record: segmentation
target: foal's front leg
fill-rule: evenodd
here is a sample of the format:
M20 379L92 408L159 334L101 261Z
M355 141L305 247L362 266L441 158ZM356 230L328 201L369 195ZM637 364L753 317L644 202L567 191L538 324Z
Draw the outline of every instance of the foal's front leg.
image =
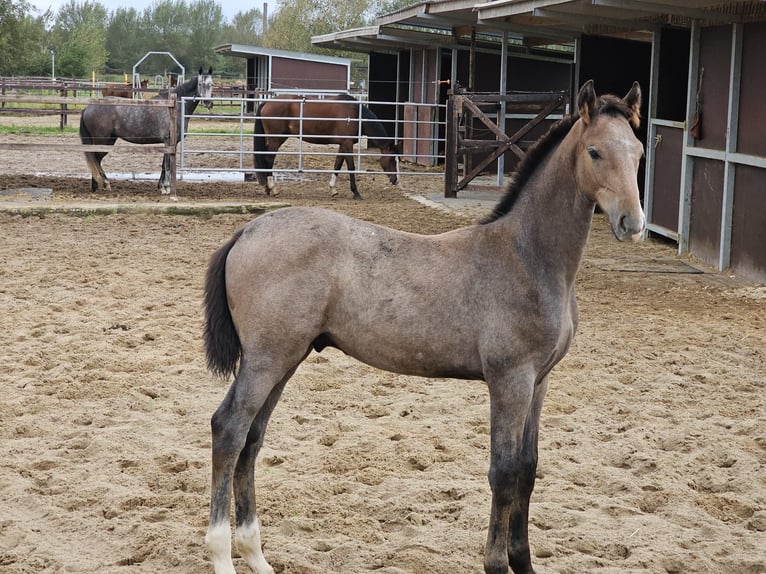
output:
M532 568L528 535L528 522L530 498L534 488L535 482L538 457L538 447L539 425L544 398L548 388L548 377L546 376L535 386L532 405L525 427L522 444L521 461L521 469L516 491L516 513L512 512L509 528L508 545L509 564L514 573L523 572L533 572Z
M491 413L491 457L489 480L492 492L492 503L484 566L486 574L507 574L509 566L515 574L534 574L531 562L528 539L528 516L529 500L534 484L536 466L536 443L539 409L544 393L544 381L536 387L534 373L517 374L490 383Z

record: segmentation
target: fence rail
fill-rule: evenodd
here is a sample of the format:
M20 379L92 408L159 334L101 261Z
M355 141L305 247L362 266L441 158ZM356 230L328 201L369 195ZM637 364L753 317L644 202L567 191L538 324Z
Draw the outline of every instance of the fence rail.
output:
M212 158L237 154L238 160L234 170L252 174L261 171L254 167L254 157L262 153L293 160L289 165L278 161L273 170L284 173L333 173L332 162L326 167L307 167L304 156L337 156L337 151L331 148L317 149L317 145L306 145L301 138L297 138L297 149L281 149L276 152L255 152L252 145L255 114L245 111L250 107L257 109L258 105L270 98L260 97L256 98L242 98L238 103L240 109L226 113L197 113L193 118L228 123L233 127L224 134L198 130L199 121L191 123L188 131L182 135L180 158L180 169L184 171L232 171L226 168L207 167L204 163L192 167L187 157L204 155ZM402 155L409 163L424 167L433 167L442 163L444 158L443 124L439 120L445 109L444 105L413 104L408 102L396 103L380 101L358 101L359 111L355 117L338 119L333 121L357 121L361 116L361 106L365 105L375 110L384 110L386 114L379 114L378 120L403 151ZM353 173L380 174L384 171L361 167L363 159L370 158L378 159L380 153L366 149L367 138L360 132L358 136L361 143L354 149L358 167ZM414 105L429 109L430 122L423 121L420 132L411 132L403 110ZM206 140L212 142L217 138L237 138L240 143L238 150L227 150L215 144L200 147L199 142ZM297 120L301 129L303 122L328 118L301 115ZM438 172L421 170L417 174L442 175ZM190 136L195 136L196 146L192 147L187 141ZM312 136L312 139L328 139L332 136ZM302 102L304 98L296 97L287 101ZM295 137L287 133L271 135ZM272 115L264 119L275 119ZM213 98L214 103L219 99Z
M0 103L13 102L20 104L48 105L52 104L61 106L62 110L68 111L65 106L75 105L85 108L88 104L154 107L164 107L169 109L170 119L170 141L174 141L177 132L178 110L175 94L171 94L170 99L156 100L135 100L120 98L89 98L4 95L0 95ZM0 150L53 151L76 152L139 153L143 154L156 153L168 154L170 158L170 180L171 196L176 197L176 147L172 145L160 145L128 146L118 147L106 145L87 145L79 143L63 143L57 144L41 143L8 143L0 142Z
M246 109L256 109L268 96L233 98L225 94L213 99L215 106L213 113L197 109L186 130L182 131L178 148L163 145L115 146L86 145L78 143L14 143L0 142L0 150L56 151L78 153L89 151L142 154L168 153L177 165L179 173L205 172L239 172L246 181L258 171L254 165L253 130L255 115ZM366 105L379 111L379 120L403 150L405 160L417 167L435 167L443 162L445 145L443 119L445 106L358 100L358 106ZM63 117L80 113L89 104L169 107L172 114L177 111L171 100L102 98L90 96L90 84L65 85L71 91L89 96L40 96L6 90L0 97L0 113L11 114L22 106L30 115L59 114ZM299 144L278 151L274 171L278 173L332 173L335 147ZM354 173L373 174L383 173L377 163L379 151L368 147L366 137L355 148L356 169ZM418 109L418 129L412 129L407 110ZM440 170L412 169L419 175L441 175ZM171 192L175 195L176 169L171 169ZM48 83L35 83L40 89L51 91L52 85ZM180 125L185 125L183 106L179 106ZM309 156L320 159L312 162L306 161ZM303 117L302 122L318 118ZM64 88L60 85L55 85L56 91ZM5 87L15 84L6 81ZM327 155L326 163L320 160Z

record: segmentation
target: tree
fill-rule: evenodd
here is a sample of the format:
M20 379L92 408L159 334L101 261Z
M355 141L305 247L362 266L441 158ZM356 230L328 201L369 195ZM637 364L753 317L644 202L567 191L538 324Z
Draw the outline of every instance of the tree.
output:
M52 30L56 54L58 75L68 77L88 77L93 70L98 71L102 70L107 60L108 54L105 47L107 16L107 11L100 3L86 1L81 3L71 0L66 4L62 6L56 16L54 26Z
M383 0L378 2L370 9L374 11L376 17L391 13L409 6L412 4L411 0Z
M31 6L24 0L0 0L0 76L29 75L49 75L51 70L49 48L45 28L46 18L50 18L50 12L46 12L42 17L34 17L31 12Z
M220 56L213 52L213 47L221 43L224 20L221 7L215 0L196 0L190 4L188 16L189 34L191 41L187 53L183 55L184 59L184 64L196 70L202 65L206 68L211 65L218 67Z
M195 0L188 4L183 0L162 0L144 11L141 25L146 32L144 43L145 51L168 51L189 70L211 65L215 68L220 62L220 57L212 51L213 47L221 42L221 35L224 25L224 19L220 5L214 0Z
M132 67L145 52L146 41L144 31L141 24L141 17L135 8L119 8L112 13L107 29L106 40L106 49L109 55L107 63L107 69L120 73L132 73Z
M189 9L184 0L162 0L145 9L142 19L142 24L147 34L147 49L155 51L167 51L176 54L186 53L189 40L186 33L185 19Z
M220 38L221 42L257 46L262 44L264 25L264 13L259 9L254 8L246 11L241 11L234 15L231 21L224 25ZM241 57L224 57L220 61L218 70L228 76L244 76L245 62Z
M222 41L247 45L260 45L263 35L263 13L260 9L254 8L244 12L240 11L233 17L231 22L226 24L222 33Z
M303 52L327 52L312 46L311 36L325 34L334 31L363 26L368 22L370 17L370 4L362 0L281 0L276 13L269 23L269 27L264 36L263 44L268 47Z

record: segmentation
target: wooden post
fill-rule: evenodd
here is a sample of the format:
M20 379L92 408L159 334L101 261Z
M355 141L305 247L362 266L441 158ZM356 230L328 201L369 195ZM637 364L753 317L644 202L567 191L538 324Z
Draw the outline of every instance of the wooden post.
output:
M60 114L60 129L62 132L67 125L67 104L63 103L60 106L61 113ZM68 93L67 92L66 84L63 84L62 88L60 89L60 93L61 97L67 97Z
M458 168L459 159L458 154L458 148L460 111L462 108L462 95L455 94L453 90L450 90L448 95L446 111L446 138L445 161L445 184L444 195L448 198L453 198L457 197Z

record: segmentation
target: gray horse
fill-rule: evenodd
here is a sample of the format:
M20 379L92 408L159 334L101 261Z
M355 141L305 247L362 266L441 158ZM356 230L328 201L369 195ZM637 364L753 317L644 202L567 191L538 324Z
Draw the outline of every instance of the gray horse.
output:
M528 153L494 211L480 224L433 236L401 232L317 208L288 208L262 215L242 228L212 256L206 277L204 334L208 366L214 374L237 376L212 419L212 483L210 523L206 539L216 574L231 574L230 489L235 495L237 544L243 559L258 574L274 574L262 552L254 495L254 465L271 414L289 378L311 351L333 346L370 365L405 375L486 380L490 396L491 444L489 479L493 498L483 567L487 574L533 574L528 537L528 509L536 472L539 419L551 369L566 355L577 326L575 279L588 237L595 205L607 213L614 235L621 240L639 237L646 223L639 199L637 172L644 149L631 128L638 125L641 94L636 82L625 98L596 95L591 81L577 95L578 114L559 121Z
M108 105L92 104L84 109L81 116L79 133L82 143L88 145L113 145L118 138L137 144L160 144L170 145L170 108L159 106ZM212 106L212 67L204 75L201 67L198 75L178 86L173 91L177 98L178 121L175 145L180 141L182 130L186 130L190 118L200 101L210 110ZM94 192L101 190L108 191L112 188L100 163L108 152L85 152L85 158L92 175L91 187ZM157 186L164 195L170 192L170 156L164 153L161 175ZM183 102L185 122L182 129L181 122L181 112L182 98L194 97ZM154 99L168 99L168 91L159 93Z

